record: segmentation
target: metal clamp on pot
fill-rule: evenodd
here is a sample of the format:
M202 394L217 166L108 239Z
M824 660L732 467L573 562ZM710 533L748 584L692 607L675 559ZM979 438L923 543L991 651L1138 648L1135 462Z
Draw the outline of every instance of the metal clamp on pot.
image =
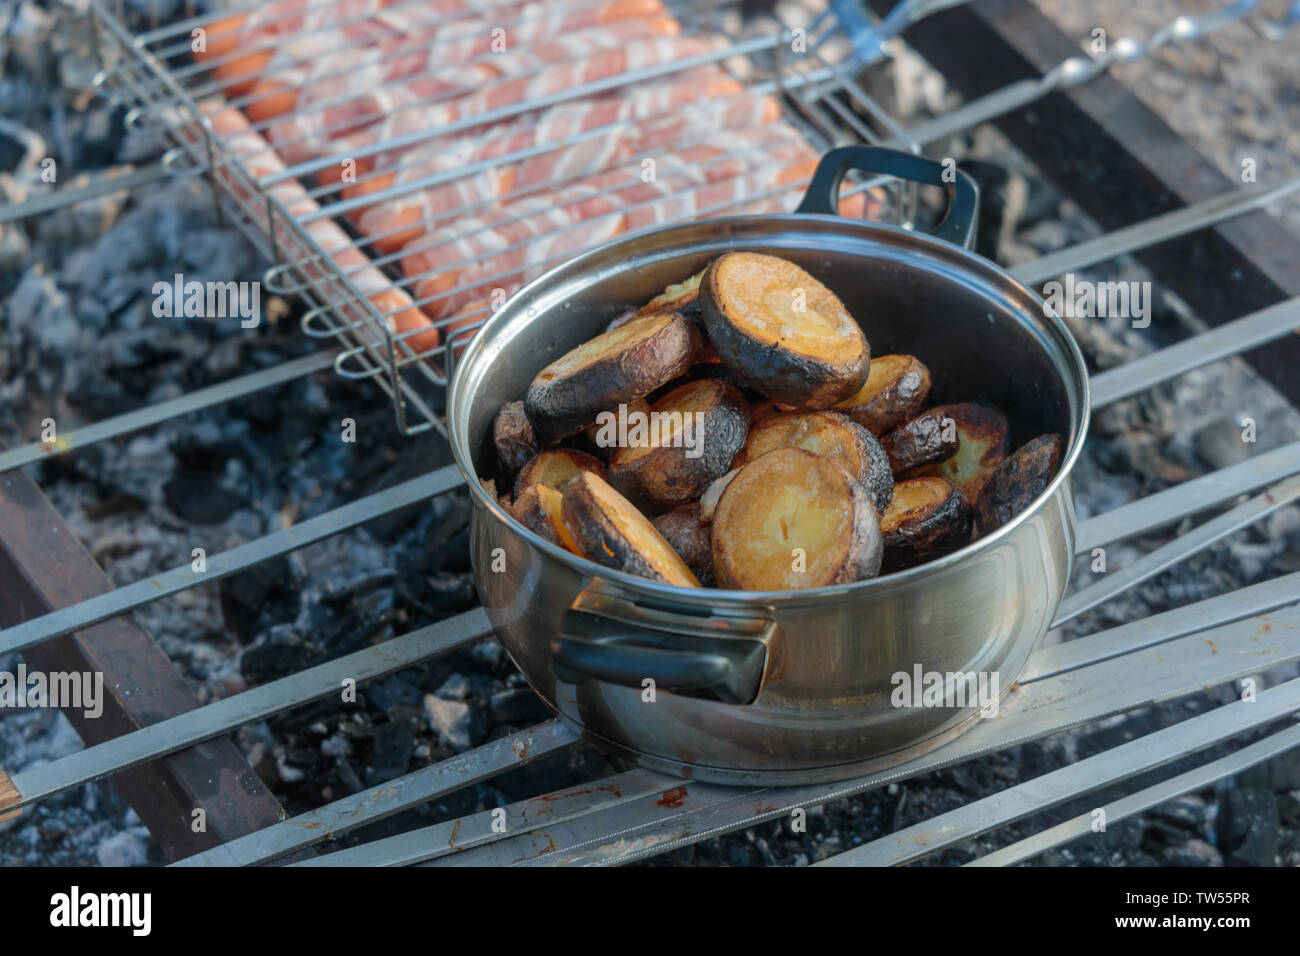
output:
M563 621L563 633L552 640L550 646L558 679L571 683L589 679L641 690L649 678L655 688L683 696L741 705L751 703L759 696L767 658L767 645L776 626L770 621L703 616L623 601L590 591L581 594Z

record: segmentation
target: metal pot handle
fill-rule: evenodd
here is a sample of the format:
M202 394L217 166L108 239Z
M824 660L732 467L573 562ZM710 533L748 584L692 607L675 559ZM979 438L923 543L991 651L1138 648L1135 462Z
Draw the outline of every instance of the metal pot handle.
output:
M565 617L562 634L551 641L550 648L559 677L568 681L591 679L640 690L647 678L653 679L655 688L684 696L717 700L731 704L750 704L757 698L766 665L767 642L776 625L766 621L729 622L719 618L693 618L687 615L667 614L637 604L631 616L611 611L607 600L599 596L597 608L581 598ZM739 624L739 633L731 634L731 624Z
M953 168L954 182L944 181L945 166L937 161L905 152L877 147L855 145L836 148L829 151L820 160L803 199L795 211L799 213L837 215L840 184L845 174L852 169L875 174L886 175L943 188L948 195L949 205L944 218L933 231L932 235L966 248L973 247L979 202L978 187L972 178L960 170Z

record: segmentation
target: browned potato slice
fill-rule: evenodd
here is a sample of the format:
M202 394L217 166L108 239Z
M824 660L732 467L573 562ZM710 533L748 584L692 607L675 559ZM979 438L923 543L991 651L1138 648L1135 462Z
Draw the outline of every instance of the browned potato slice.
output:
M923 409L930 390L931 380L928 368L912 355L892 354L872 359L867 380L860 390L849 398L835 406L877 436L891 429Z
M877 440L865 429L841 413L827 410L801 413L782 413L771 416L751 428L743 448L732 463L734 467L740 467L768 452L780 447L795 447L830 458L842 467L868 490L878 511L883 511L888 505L893 493L893 477L888 456Z
M701 522L709 523L713 521L718 502L726 488L739 471L738 467L729 471L709 485L701 497L699 503L700 509L699 513Z
M602 477L606 474L605 466L595 457L580 451L564 448L546 449L528 461L516 477L515 492L517 497L528 485L543 484L556 489L579 471L590 471Z
M614 446L604 447L599 440L602 426L601 421L602 413L598 412L595 420L583 430L582 434L585 438L598 452L599 456L607 460L614 450ZM643 398L624 404L624 415L643 414L650 412L650 404ZM601 410L619 414L619 408Z
M831 291L801 268L786 260L756 253L738 252L721 255L706 269L700 290L701 314L711 342L723 362L745 384L771 398L800 409L826 408L856 393L867 379L870 359L868 343L856 321Z
M563 496L562 518L573 537L579 553L597 564L682 587L699 587L699 582L688 566L648 519L604 480L590 471L582 471L572 478L560 489Z
M541 449L531 423L526 416L523 401L512 401L503 406L493 420L492 431L493 442L498 458L507 477L514 477Z
M647 502L663 509L698 499L711 482L726 472L745 439L749 418L748 405L736 387L719 379L705 378L675 388L651 407L647 426L638 434L628 427L628 444L615 449L610 459L609 482L623 494L638 502ZM617 436L600 435L598 444Z
M958 441L957 451L951 458L923 469L922 473L946 478L960 489L969 503L977 501L982 487L998 464L1006 457L1009 426L1006 417L996 408L975 403L960 403L935 407L932 411L955 422Z
M510 510L517 520L546 540L559 545L576 554L580 553L574 540L563 520L562 511L563 496L560 492L546 485L536 484L527 487L517 497Z
M637 317L664 312L676 312L693 320L698 320L700 312L699 297L699 288L705 270L702 270L679 283L668 286L664 291L634 313Z
M711 546L711 526L699 520L699 504L693 503L679 506L653 520L653 524L666 540L683 559L703 585L712 586L714 581Z
M894 487L894 499L881 518L885 552L884 565L891 570L905 568L956 549L971 541L972 513L969 504L959 489L944 477L928 476L899 481Z
M955 423L951 420L945 425L944 416L931 409L904 422L880 437L880 442L888 455L893 474L897 476L909 470L936 463L950 458L956 453L958 445Z
M1000 527L1031 505L1044 491L1059 468L1064 451L1064 442L1059 434L1046 434L1032 439L998 465L984 485L976 509L976 517L980 533L987 534Z
M851 582L875 576L881 564L882 544L879 517L866 490L833 460L796 448L779 448L748 463L727 486L717 506L712 529L712 553L716 581L720 587L751 590L805 589Z
M754 426L767 419L781 413L784 410L776 403L768 398L753 405L751 411L751 426Z
M526 412L540 440L547 441L575 434L593 421L599 412L640 399L688 369L701 349L701 336L693 322L673 312L642 317L593 338L544 368L530 383L524 398Z

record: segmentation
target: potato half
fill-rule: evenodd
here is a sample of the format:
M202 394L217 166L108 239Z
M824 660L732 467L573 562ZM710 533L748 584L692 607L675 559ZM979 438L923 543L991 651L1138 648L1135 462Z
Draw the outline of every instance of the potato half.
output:
M1030 506L1045 490L1059 468L1064 451L1064 442L1059 434L1046 434L1032 439L1000 463L995 469L983 486L976 509L976 520L981 534L987 534L1000 527Z
M529 385L524 400L526 413L541 441L548 441L575 434L593 421L599 412L640 399L687 370L692 365L702 346L701 335L693 322L675 313L662 313L636 319L585 342L539 372Z
M664 312L676 312L697 322L700 316L699 291L704 269L681 282L669 286L661 293L652 299L633 314L637 317Z
M951 458L957 452L958 444L955 422L931 409L905 421L880 437L880 442L888 455L894 475L899 476L905 472Z
M653 525L686 563L703 585L710 586L714 585L711 545L711 525L700 521L700 507L696 502L677 507L653 520Z
M565 448L553 448L541 452L527 462L516 477L515 490L516 497L530 485L540 484L557 489L579 471L590 471L603 478L606 474L605 466L595 457L577 450Z
M609 482L632 501L668 508L698 499L710 483L726 472L745 441L749 420L749 406L737 387L720 379L706 378L692 381L673 389L650 407L641 442L618 446L610 457ZM628 439L636 437L629 426Z
M758 253L736 252L717 257L705 272L700 289L701 312L708 336L717 354L739 380L768 397L800 409L827 408L857 392L867 379L870 361L869 345L857 322L829 289L800 267L783 259Z
M882 511L888 506L893 493L893 476L888 456L879 442L867 430L840 412L823 411L774 414L751 428L743 448L731 464L738 468L776 448L789 447L798 448L833 459L868 490L878 511Z
M906 568L961 547L971 540L972 512L968 502L959 489L944 477L928 476L901 481L895 484L894 500L880 519L884 542L884 564L889 571Z
M891 429L923 409L931 388L931 377L928 368L914 356L902 354L893 354L872 358L867 381L859 391L835 407L878 436Z
M977 502L981 488L997 466L1007 455L1009 425L1005 416L996 408L976 403L960 403L934 407L932 411L955 422L958 441L957 451L951 458L923 469L922 473L946 478L960 489L968 502Z
M512 401L503 406L493 420L492 429L493 445L505 475L512 478L541 450L533 428L526 415L522 401Z
M563 497L562 515L564 524L572 535L580 554L603 566L682 587L699 587L700 583L689 567L649 520L610 485L592 472L583 471L571 478L560 490Z
M752 590L806 589L851 582L877 575L883 554L879 516L866 489L833 460L800 449L783 447L758 457L741 469L722 494L715 513L712 529L712 553L715 577L719 587Z

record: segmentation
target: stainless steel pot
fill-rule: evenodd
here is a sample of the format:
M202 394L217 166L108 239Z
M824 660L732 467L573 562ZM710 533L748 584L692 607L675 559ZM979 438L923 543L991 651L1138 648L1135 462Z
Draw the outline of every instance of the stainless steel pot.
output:
M448 408L454 454L466 476L473 502L472 553L477 588L496 633L533 688L562 719L598 745L668 773L724 783L796 783L846 778L904 761L939 745L980 720L980 700L957 702L955 693L923 707L906 683L933 675L972 675L1000 698L1007 693L1051 621L1066 588L1075 538L1070 476L1088 425L1087 376L1082 356L1068 331L1035 294L960 245L970 243L977 203L975 187L963 174L949 184L939 163L866 146L828 152L796 214L715 219L633 235L579 257L530 283L489 320L466 351L453 377ZM1062 469L1034 505L1000 530L932 563L868 581L807 591L755 592L676 588L604 568L550 544L513 521L479 483L495 471L489 438L492 418L544 365L602 330L609 319L736 248L791 258L823 281L861 322L874 355L909 351L931 367L938 401L987 400L1011 418L1013 446L1046 431L1068 438ZM852 167L942 186L950 196L949 213L934 236L832 215L841 178Z

